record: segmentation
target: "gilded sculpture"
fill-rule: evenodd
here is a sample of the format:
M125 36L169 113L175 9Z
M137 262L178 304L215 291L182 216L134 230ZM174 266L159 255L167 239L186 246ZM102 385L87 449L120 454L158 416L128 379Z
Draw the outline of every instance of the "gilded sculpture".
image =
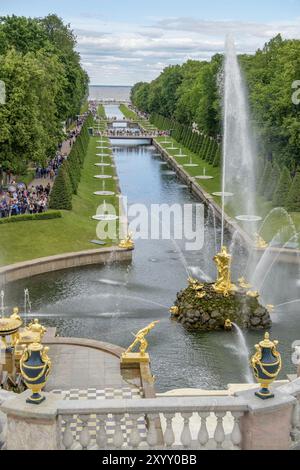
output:
M119 247L125 249L134 249L134 245L135 246L132 236L133 238L133 234L130 232L129 232L125 239L121 240L120 244L119 242Z
M142 329L136 334L133 336L135 336L135 340L134 341L129 347L125 353L125 356L132 352L133 349L139 344L140 344L139 351L140 356L145 356L148 347L148 343L146 339L146 337L159 322L160 321L154 321L154 322L150 324L146 327Z
M268 248L269 245L268 244L258 233L255 233L255 247L259 249L264 249Z
M226 247L223 246L220 253L217 254L214 258L217 268L218 273L218 277L217 281L214 285L214 290L218 293L222 294L227 298L231 292L236 291L236 287L231 281L231 255L227 251Z

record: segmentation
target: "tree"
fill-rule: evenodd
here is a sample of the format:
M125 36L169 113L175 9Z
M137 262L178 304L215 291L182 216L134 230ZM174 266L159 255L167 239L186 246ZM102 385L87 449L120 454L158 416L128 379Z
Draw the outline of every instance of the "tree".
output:
M273 195L273 206L276 207L285 207L287 202L287 198L292 184L292 179L289 171L287 167L284 167L281 173L279 181Z
M273 200L273 196L276 188L278 184L281 172L279 165L275 162L272 167L272 171L265 186L264 196L265 196L268 201Z
M265 189L267 186L272 173L272 165L270 161L267 161L265 165L265 166L261 180L259 185L258 192L260 195L264 195Z
M58 175L55 180L55 183L52 190L50 198L50 202L49 207L56 210L72 210L72 186L68 172L68 163L66 160L60 167Z
M296 173L289 192L287 198L286 206L288 211L295 212L299 212L300 210L300 173L299 169Z

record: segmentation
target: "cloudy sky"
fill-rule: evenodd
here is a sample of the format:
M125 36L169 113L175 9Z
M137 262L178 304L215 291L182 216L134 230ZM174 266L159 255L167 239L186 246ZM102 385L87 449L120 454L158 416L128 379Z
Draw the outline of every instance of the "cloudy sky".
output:
M117 85L131 85L139 81L149 81L156 77L165 66L184 62L188 59L209 59L213 54L223 51L225 35L231 32L235 38L238 51L251 53L280 31L285 38L300 38L300 0L143 0L26 0L0 0L0 15L14 14L29 16L44 16L50 13L56 13L69 23L77 35L78 49L82 58L82 64L89 74L92 84Z

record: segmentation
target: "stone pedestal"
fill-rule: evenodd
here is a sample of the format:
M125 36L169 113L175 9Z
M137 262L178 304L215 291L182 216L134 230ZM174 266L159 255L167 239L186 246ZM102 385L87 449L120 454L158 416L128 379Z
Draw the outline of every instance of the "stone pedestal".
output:
M121 357L121 369L126 368L139 366L141 364L150 364L150 358L148 353L142 355L139 353L124 353Z
M45 394L46 399L41 406L27 404L26 400L31 394L30 390L25 392L6 402L2 405L1 409L7 416L7 423L6 446L6 450L55 450L59 449L59 441L57 421L57 403L59 399L51 394Z
M264 401L254 395L255 391L248 391L235 394L247 400L249 411L241 418L242 440L242 450L289 450L291 445L291 436L290 438L293 408L296 402L295 398L275 390L275 398Z

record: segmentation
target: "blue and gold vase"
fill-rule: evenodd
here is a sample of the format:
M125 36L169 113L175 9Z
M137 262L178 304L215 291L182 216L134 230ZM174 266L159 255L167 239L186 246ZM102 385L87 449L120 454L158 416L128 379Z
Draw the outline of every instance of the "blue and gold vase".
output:
M46 398L40 393L45 384L51 369L51 362L47 354L50 349L45 347L39 343L32 343L25 349L20 361L20 369L22 377L27 387L32 391L32 395L27 399L27 403L36 404L42 403Z
M277 349L278 341L271 341L269 333L266 333L264 340L255 346L256 352L251 359L251 365L253 369L255 377L262 387L255 395L264 400L274 398L274 394L270 393L269 387L276 379L281 371L282 365L281 356Z

